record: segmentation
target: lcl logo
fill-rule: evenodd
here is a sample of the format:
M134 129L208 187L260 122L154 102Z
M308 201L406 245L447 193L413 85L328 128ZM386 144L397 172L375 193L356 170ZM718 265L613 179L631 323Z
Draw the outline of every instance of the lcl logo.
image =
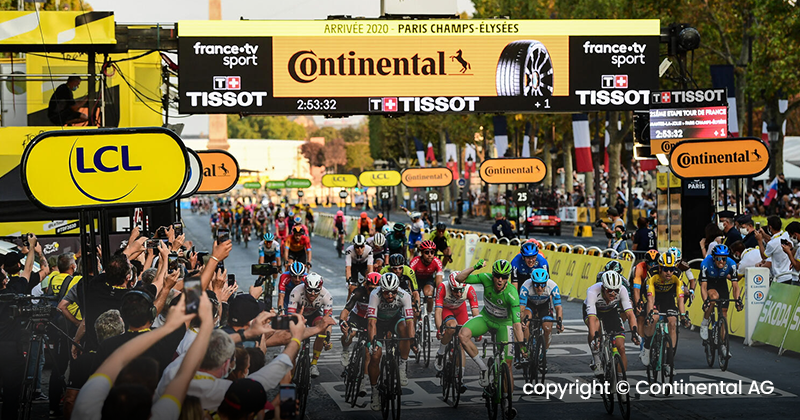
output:
M96 180L89 174L121 172L137 172L142 170L142 166L131 163L131 154L127 145L121 146L106 145L96 148L76 147L78 140L76 139L70 151L69 162L69 169L72 182L81 193L91 199L101 202L112 202L117 201L131 194L138 185L138 176L131 177L135 181L121 184L116 183L118 188L122 187L125 192L115 198L101 197L89 192L92 188L86 188L87 184L92 185ZM91 156L91 166L87 160L87 156ZM129 191L125 184L133 184ZM107 188L96 188L105 191ZM73 160L73 153L76 158Z
M581 275L581 279L586 280L589 278L589 274L591 266L591 262L587 262L583 267Z
M388 179L386 173L380 173L378 174L372 174L372 179Z
M571 261L567 268L566 276L570 276L570 278L573 274L574 268L576 264L575 260Z
M554 276L558 276L559 274L560 267L561 261L559 258L552 267L552 275Z

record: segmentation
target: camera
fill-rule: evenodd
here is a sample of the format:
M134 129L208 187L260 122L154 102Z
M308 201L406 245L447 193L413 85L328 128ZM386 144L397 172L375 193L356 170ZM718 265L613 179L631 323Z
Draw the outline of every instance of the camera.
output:
M28 238L32 237L33 235L32 233L28 233L21 236L22 241L22 245L27 248L30 246Z
M178 255L173 252L169 254L168 259L168 273L170 274L174 272L178 267Z
M279 315L271 319L271 328L275 330L289 330L290 322L298 323L297 317L292 315Z
M277 267L275 267L271 264L252 264L251 267L251 275L266 276L276 274L279 272Z
M161 240L156 238L152 239L148 239L146 243L146 247L151 249L155 249L158 248L158 243L162 241Z
M601 226L603 222L601 219L596 219L594 223L594 226L598 228L601 227Z
M185 296L185 314L195 314L198 312L200 295L200 288L198 283L198 285L187 289Z

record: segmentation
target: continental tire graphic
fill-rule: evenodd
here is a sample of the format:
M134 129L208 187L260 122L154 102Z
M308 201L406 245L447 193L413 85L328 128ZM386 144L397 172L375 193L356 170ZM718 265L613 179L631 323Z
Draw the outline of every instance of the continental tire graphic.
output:
M553 92L553 69L551 57L543 44L535 40L522 40L510 43L504 48L498 61L496 72L496 88L498 96L515 96L550 97Z

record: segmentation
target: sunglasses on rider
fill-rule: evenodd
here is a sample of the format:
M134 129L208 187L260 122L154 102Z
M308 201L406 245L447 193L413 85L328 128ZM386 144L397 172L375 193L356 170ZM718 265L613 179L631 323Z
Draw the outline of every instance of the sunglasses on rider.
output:
M619 290L607 289L606 288L606 292L611 295L617 295L619 294Z
M393 296L397 295L397 291L389 291L386 290L382 291L383 294L389 296Z
M354 245L355 250L356 249L360 249L364 248L364 245Z
M717 256L713 257L713 260L717 262L725 262L727 258L728 257L722 256Z
M506 274L506 275L493 274L494 277L506 280L509 278L509 275Z
M307 289L306 291L308 294L317 295L320 293L320 289Z
M456 293L460 294L464 292L464 288L454 288L450 290L454 293Z
M661 270L665 272L666 273L673 273L677 271L677 268L673 267L661 267Z
M424 251L421 253L427 255L431 255L435 254L435 251L427 250L425 251Z
M403 266L393 266L389 268L392 270L396 270L401 271L403 268Z
M544 288L546 285L546 283L533 283L533 287L538 288Z

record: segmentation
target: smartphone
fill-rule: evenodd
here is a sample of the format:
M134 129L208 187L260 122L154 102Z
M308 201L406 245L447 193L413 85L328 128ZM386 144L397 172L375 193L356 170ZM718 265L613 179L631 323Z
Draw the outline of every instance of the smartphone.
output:
M222 272L225 270L224 261L221 261L217 263L217 271Z
M228 286L232 286L234 285L236 281L235 278L235 274L228 274L227 278L227 282Z
M782 245L787 245L791 246L791 242L787 240L783 239L780 240L780 241Z
M198 251L197 256L196 268L201 267L199 266L207 264L208 260L210 259L209 254L208 252L199 252Z
M761 229L761 223L759 222L755 222L755 229L757 230Z
M270 264L252 264L251 267L251 275L255 275L262 276L274 274L276 269Z
M289 330L290 322L297 322L297 317L292 315L279 315L271 319L271 328L275 330Z
M230 240L230 233L228 229L218 229L217 234L217 243L220 244L226 241Z
M173 223L173 230L176 237L182 234L183 234L183 226L181 222L177 222Z
M156 231L154 238L156 238L161 239L166 241L168 239L166 231L164 227L159 227Z
M200 282L193 282L192 286L188 285L184 285L185 295L185 301L186 305L185 312L187 314L193 314L197 313L199 305L200 292Z
M168 255L168 273L170 274L177 268L178 264L177 259L178 261L178 256L177 254L173 252Z
M297 404L295 384L281 384L279 393L280 395L280 407L281 419L294 419L296 415L296 404Z
M153 239L148 239L146 243L146 247L151 249L155 249L158 248L158 243L162 240L155 238Z

